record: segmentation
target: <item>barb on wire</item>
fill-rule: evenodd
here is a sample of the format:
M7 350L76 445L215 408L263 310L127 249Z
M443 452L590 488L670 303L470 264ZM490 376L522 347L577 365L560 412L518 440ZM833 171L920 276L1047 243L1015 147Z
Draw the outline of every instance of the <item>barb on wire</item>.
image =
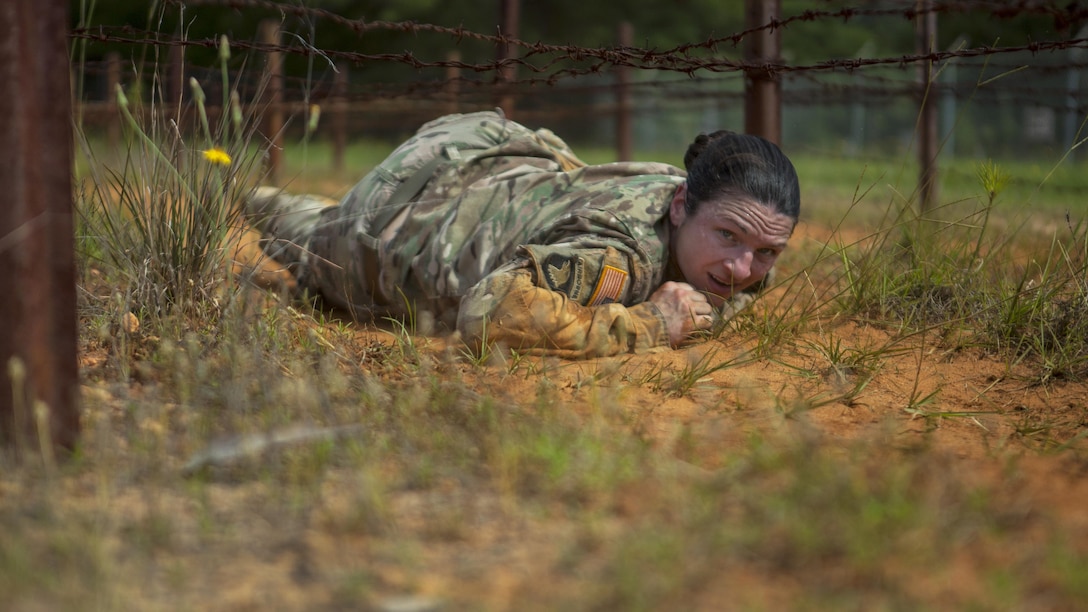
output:
M1088 6L1083 7L1077 2L1060 3L1046 0L946 0L933 3L928 9L919 9L913 0L907 0L897 7L847 7L825 10L807 9L798 14L771 20L764 24L725 36L713 37L701 42L683 44L664 51L655 51L630 47L612 47L598 50L601 59L616 65L632 65L626 62L650 64L658 58L685 54L698 50L716 51L720 45L737 46L748 36L768 30L784 29L795 23L829 20L849 21L857 18L898 16L911 22L921 13L956 14L984 11L990 18L1011 19L1027 15L1051 16L1059 28L1088 19ZM473 32L460 27L455 28L407 21L398 22L347 18L325 9L265 0L167 0L168 4L187 6L217 6L237 9L266 9L301 18L323 19L342 26L358 34L377 30L400 31L412 34L430 32L450 35L458 41L466 39L519 47L532 55L559 53L565 55L588 50L570 45L548 45L524 41L502 34L490 35Z
M655 52L617 54L614 50L576 47L577 53L549 57L545 63L536 64L523 57L473 63L457 60L424 60L410 52L373 54L334 50L318 50L306 43L282 45L237 41L232 44L235 48L259 52L277 51L304 56L319 54L328 61L339 60L359 64L370 62L394 62L406 64L418 70L432 68L456 68L478 72L496 72L510 65L548 77L520 80L521 84L554 83L558 78L599 74L612 67L623 66L649 71L677 72L691 75L699 71L718 72L762 71L775 75L794 72L853 70L877 66L903 66L920 62L937 62L960 58L971 58L1029 52L1033 54L1075 48L1088 48L1088 38L1076 38L1068 40L1034 41L1023 45L999 47L987 46L887 57L831 59L807 64L790 64L783 62L753 62L725 57L699 57L682 54L663 55ZM180 39L167 37L155 32L137 30L129 26L73 29L70 36L75 39L141 45L216 47L219 42L215 38L195 39ZM586 67L561 67L566 60L598 60Z
M517 67L523 76L506 84L516 92L545 86L558 95L590 95L612 91L611 69L620 66L655 72L663 76L627 85L635 90L665 89L690 101L737 98L743 90L742 76L756 71L780 78L786 104L815 104L876 103L880 100L918 96L914 73L905 69L920 62L956 62L955 66L976 72L970 80L950 81L943 77L930 85L930 91L960 99L992 99L996 94L983 76L1008 73L1026 65L1021 56L1032 54L1031 71L1040 74L1057 74L1088 67L1088 63L1074 54L1044 54L1088 47L1088 39L1042 40L1014 46L981 46L896 56L831 59L812 62L746 61L731 49L750 36L769 29L786 29L801 23L829 20L915 19L920 13L914 0L865 6L807 10L727 35L659 50L627 46L587 47L526 42L503 34L484 34L466 29L424 23L350 19L326 9L266 0L165 0L166 4L180 7L217 6L243 11L273 10L311 26L321 20L360 34L381 29L416 34L425 32L449 37L454 44L466 39L521 48L518 57L476 62L453 59L430 59L406 50L398 53L369 53L319 48L303 35L287 32L287 44L277 45L253 41L232 41L232 48L256 53L275 52L320 59L336 73L340 64L364 65L371 63L401 64L422 72L428 69L456 69L470 76L437 75L432 79L369 84L365 91L345 94L353 102L390 98L450 99L487 98L493 83L478 75L498 74L507 67ZM1059 29L1088 19L1088 5L1051 0L934 0L928 10L942 14L986 13L994 19L1011 19L1028 15L1050 17ZM178 46L216 49L219 38L189 38L125 25L73 28L69 37L95 42L168 47ZM1022 80L1001 79L1002 100L1068 110L1081 108L1080 93L1060 84L1031 86ZM285 92L302 91L307 99L321 100L331 94L331 78L304 79L284 74ZM239 90L258 87L239 74ZM456 85L458 94L450 94L450 85Z

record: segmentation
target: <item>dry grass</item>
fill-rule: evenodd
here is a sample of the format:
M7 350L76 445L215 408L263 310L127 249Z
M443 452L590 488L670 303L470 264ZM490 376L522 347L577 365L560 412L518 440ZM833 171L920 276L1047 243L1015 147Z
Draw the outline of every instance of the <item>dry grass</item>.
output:
M84 442L79 455L52 474L34 456L5 458L0 493L6 533L0 548L0 590L5 608L393 609L407 595L425 606L480 609L843 608L1074 608L1085 604L1087 525L1079 518L1088 490L1081 482L1085 385L1075 369L1059 380L1040 355L998 347L989 319L952 317L961 333L945 335L945 297L899 292L919 306L887 311L879 322L868 310L844 307L843 275L816 273L826 260L798 270L840 289L812 284L800 321L775 306L778 299L797 307L790 283L714 338L677 352L579 362L517 356L478 364L451 338L414 336L403 326L362 326L286 303L259 290L239 289L215 312L167 319L130 334L111 324L124 310L107 299L83 312ZM88 296L115 292L108 269L85 285ZM790 330L768 343L759 333L780 328ZM826 230L806 226L811 241Z
M501 352L471 354L455 337L415 334L410 322L360 325L259 288L251 271L262 265L250 246L219 233L209 249L187 249L192 233L131 244L124 222L94 226L127 201L121 213L191 215L188 205L157 208L141 199L151 181L163 180L165 201L219 205L226 214L252 177L241 172L237 185L189 160L186 173L162 165L162 150L199 150L176 140L143 140L136 158L154 171L102 173L82 204L92 240L83 240L80 310L83 438L78 454L56 467L34 452L0 455L0 609L1079 609L1088 605L1085 423L1088 422L1085 226L1041 213L1031 224L995 209L1001 193L980 173L979 198L947 204L933 219L912 216L910 204L886 205L874 191L855 189L855 201L801 226L783 260L779 285L749 311L684 350L574 362ZM161 275L142 273L166 239L180 256L210 257L206 266L161 265Z

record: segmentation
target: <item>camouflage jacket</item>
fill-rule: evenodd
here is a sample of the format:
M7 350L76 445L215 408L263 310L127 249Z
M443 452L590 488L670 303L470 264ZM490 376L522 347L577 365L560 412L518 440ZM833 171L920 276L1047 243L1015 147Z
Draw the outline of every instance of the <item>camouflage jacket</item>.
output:
M681 169L662 163L616 163L592 166L581 165L563 142L546 130L532 131L493 112L446 116L425 125L326 214L310 245L317 262L313 274L324 296L348 308L368 307L371 315L401 315L426 309L438 320L456 325L468 341L498 342L510 348L576 357L600 356L669 345L662 313L646 299L666 280L681 280L669 268L668 204L686 176ZM428 174L419 192L405 195L403 186L421 171Z

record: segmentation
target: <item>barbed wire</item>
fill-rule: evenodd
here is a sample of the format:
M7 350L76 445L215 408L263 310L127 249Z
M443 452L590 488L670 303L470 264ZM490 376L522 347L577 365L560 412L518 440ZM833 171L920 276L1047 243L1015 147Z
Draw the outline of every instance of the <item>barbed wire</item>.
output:
M654 51L640 56L628 51L618 53L606 48L570 47L578 50L565 57L552 58L543 65L537 65L522 57L474 63L457 60L422 60L409 51L398 53L365 53L324 49L319 55L329 60L339 60L357 65L367 62L393 62L402 63L418 70L433 68L454 68L478 72L497 72L512 65L545 76L517 80L522 84L554 84L561 78L599 74L618 67L628 67L640 70L675 72L691 75L701 71L714 72L743 72L756 71L772 75L796 72L855 70L868 67L885 66L903 67L922 62L940 62L960 58L974 58L1027 52L1033 54L1077 48L1088 48L1088 37L1057 41L1035 41L1021 45L1000 47L988 46L902 55L897 57L832 59L806 64L789 64L778 61L749 61L724 57L695 57L680 55L662 55ZM193 46L214 49L220 44L216 38L184 39L165 36L160 33L126 26L99 26L95 28L76 28L69 34L73 39L139 45L174 46ZM231 41L232 48L263 53L278 52L307 56L316 54L313 46L295 44L279 45L245 41ZM567 60L584 61L589 58L597 61L588 67L557 68L552 72L547 72ZM257 0L224 0L229 1L261 1Z
M554 85L559 79L598 74L617 67L629 67L641 70L678 72L691 76L698 72L757 72L773 76L787 72L853 70L880 65L902 66L922 62L944 61L956 58L985 57L1027 51L1033 54L1088 46L1088 39L1037 41L1010 47L985 46L881 58L849 58L794 65L779 61L752 61L724 56L693 55L697 52L716 52L723 46L737 47L746 37L767 30L783 29L800 22L898 16L911 21L924 13L952 14L984 11L993 18L1008 19L1028 14L1046 15L1054 19L1058 30L1088 18L1088 8L1073 2L1061 6L1052 1L1032 0L948 0L936 2L921 10L913 1L890 7L848 7L825 10L811 9L728 35L680 45L663 51L627 46L587 47L524 41L504 34L482 34L465 28L404 21L351 19L322 8L265 0L166 0L166 4L183 8L205 6L273 11L308 21L325 20L360 34L375 30L398 31L415 35L425 31L450 36L455 44L467 39L522 49L518 56L474 63L453 59L424 60L409 51L378 54L315 48L301 40L296 44L280 45L242 41L231 41L236 48L260 52L278 52L336 60L357 65L369 62L403 63L415 69L448 68L507 75L510 68L522 68L537 76L519 79L518 83ZM185 39L127 26L100 26L74 29L70 35L76 39L137 45L217 47L218 39ZM565 66L572 61L581 66Z
M918 64L936 64L939 76L929 85L928 94L978 102L1000 98L1001 102L1083 113L1087 105L1079 92L1066 85L1039 86L1001 77L1029 67L1037 74L1067 73L1088 67L1088 60L1056 54L1061 51L1088 48L1088 38L1032 41L1021 45L964 47L888 57L837 58L814 62L754 61L718 50L736 47L751 35L813 21L899 18L913 20L923 12L945 14L983 12L998 20L1034 15L1050 17L1060 31L1088 18L1088 5L1038 0L952 0L932 2L928 11L921 11L913 0L895 6L855 7L808 10L725 36L679 45L663 51L627 46L588 47L531 43L508 36L408 21L370 21L345 17L325 9L265 0L165 0L168 5L183 7L215 6L241 10L271 10L309 22L325 20L360 34L377 30L446 35L455 43L468 39L521 48L520 56L479 62L422 58L411 52L375 53L316 48L297 36L285 44L240 40L229 41L233 50L263 54L275 52L322 59L329 65L318 77L278 76L286 92L303 91L306 101L321 101L334 95L331 75L345 66L378 62L399 63L417 70L454 69L476 75L498 75L513 66L530 74L501 83L514 94L525 94L544 84L558 97L606 95L615 91L614 69L622 67L651 72L684 75L678 79L660 78L632 81L625 86L632 92L662 90L691 103L705 103L709 98L728 103L743 97L742 77L753 72L779 77L783 84L783 103L791 105L873 105L888 100L917 98L920 94L917 71L907 70ZM495 80L450 75L446 72L432 79L378 83L368 81L365 91L340 92L342 99L353 102L392 98L484 100L494 93ZM219 38L191 38L125 25L74 28L70 33L72 40L163 47L218 48ZM259 76L233 76L242 94L260 91ZM952 64L978 74L969 78L949 78L939 67ZM209 69L207 79L214 88L220 73ZM103 71L89 62L84 68L86 75ZM982 86L1001 79L1000 91ZM199 69L187 67L187 73L201 76Z
M1088 18L1088 7L1081 7L1078 2L1068 2L1062 7L1053 1L1035 0L950 0L934 2L928 7L920 9L914 0L906 0L901 7L847 7L825 10L809 9L788 17L771 19L766 23L725 36L709 38L705 41L683 44L664 51L656 51L619 46L607 48L609 53L636 53L647 60L691 52L700 49L715 51L720 46L726 44L736 47L748 36L768 30L784 29L793 24L821 20L841 20L845 22L858 18L896 16L912 21L922 14L952 14L982 11L997 19L1011 19L1030 14L1050 16L1055 20L1056 28L1060 29ZM532 53L557 53L566 54L582 52L584 48L568 45L548 45L538 42L532 43L501 33L494 35L477 33L461 27L454 28L410 21L395 21L351 19L324 9L267 0L167 0L167 4L179 6L217 6L240 10L245 8L270 10L295 17L324 19L345 27L359 34L376 30L399 31L412 34L430 32L450 35L457 40L470 39L501 45L520 47Z
M378 100L397 99L443 102L457 100L460 104L489 106L494 92L486 83L472 80L377 83L367 82L363 91L336 93L331 79L308 79L301 77L284 77L285 92L306 92L305 96L298 94L285 96L285 102L325 103L338 100L351 104L364 104ZM804 73L794 82L783 83L782 104L792 107L831 106L878 107L897 100L916 100L921 94L916 82L904 80L889 80L870 85L856 81L823 81ZM1072 92L1065 86L1006 85L999 88L980 88L973 80L953 83L930 83L925 95L958 102L984 105L996 102L1023 107L1048 108L1055 111L1088 113L1088 99L1078 91ZM639 82L629 84L633 95L647 95L655 92L667 92L673 105L728 104L741 101L745 95L740 79L700 78L692 79ZM596 84L566 85L536 94L537 106L544 102L550 107L563 104L594 104L586 100L598 100L597 104L606 106L615 89L615 83L604 82ZM245 99L257 99L261 90L260 81L232 77L233 88ZM189 73L211 91L220 86L222 74L210 69ZM104 68L88 64L86 74L103 74ZM457 91L451 91L451 85L457 85Z

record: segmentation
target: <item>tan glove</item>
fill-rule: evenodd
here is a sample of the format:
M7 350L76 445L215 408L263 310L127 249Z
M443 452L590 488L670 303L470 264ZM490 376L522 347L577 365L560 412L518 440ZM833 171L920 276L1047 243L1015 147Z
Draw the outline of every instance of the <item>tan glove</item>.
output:
M572 301L563 293L536 286L527 260L519 260L495 271L471 289L461 302L457 326L465 342L477 348L484 344L496 344L530 354L548 354L568 358L588 358L643 351L670 346L665 322L656 306L648 302L628 307L614 303L588 307Z

